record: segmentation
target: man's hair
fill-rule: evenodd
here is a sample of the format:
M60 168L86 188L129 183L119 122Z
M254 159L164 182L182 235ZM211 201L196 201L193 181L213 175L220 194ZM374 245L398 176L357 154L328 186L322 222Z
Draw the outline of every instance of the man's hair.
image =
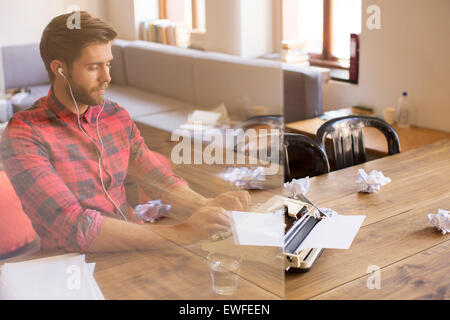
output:
M113 40L117 35L116 31L108 24L97 18L95 18L85 11L79 11L65 14L55 17L45 28L42 35L40 45L40 53L46 67L51 83L56 78L50 67L50 63L56 59L60 60L66 64L68 68L71 68L73 62L80 57L82 49L93 43L106 43ZM79 14L79 25L73 28L70 24L74 14Z

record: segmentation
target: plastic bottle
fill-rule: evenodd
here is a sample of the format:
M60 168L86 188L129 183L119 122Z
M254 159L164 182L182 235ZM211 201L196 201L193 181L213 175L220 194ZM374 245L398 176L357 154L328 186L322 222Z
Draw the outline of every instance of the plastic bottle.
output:
M406 128L410 126L411 109L410 108L409 102L407 97L407 93L408 92L404 91L398 101L396 117L397 125L400 128Z

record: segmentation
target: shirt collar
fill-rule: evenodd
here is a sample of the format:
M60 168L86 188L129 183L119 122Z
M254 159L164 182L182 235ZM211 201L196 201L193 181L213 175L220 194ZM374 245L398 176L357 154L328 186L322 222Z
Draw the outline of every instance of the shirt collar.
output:
M53 86L52 86L49 91L47 96L47 100L49 108L60 118L64 121L70 123L77 124L77 114L62 104L56 97L54 93ZM80 121L83 119L90 124L95 123L98 114L102 106L100 105L92 105L94 106L89 106L85 113L80 116Z

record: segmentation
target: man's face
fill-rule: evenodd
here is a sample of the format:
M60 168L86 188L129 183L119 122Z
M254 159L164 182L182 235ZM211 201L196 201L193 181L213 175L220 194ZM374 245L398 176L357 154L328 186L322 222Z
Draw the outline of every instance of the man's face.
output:
M72 88L73 94L78 104L87 105L97 105L102 103L104 99L104 92L111 80L110 75L110 65L113 57L111 51L111 42L106 43L93 43L82 49L80 57L72 63L68 78Z

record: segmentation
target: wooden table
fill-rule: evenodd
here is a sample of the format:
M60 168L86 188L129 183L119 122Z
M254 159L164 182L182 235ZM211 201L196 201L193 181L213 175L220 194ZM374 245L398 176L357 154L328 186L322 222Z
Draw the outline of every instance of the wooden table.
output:
M322 207L332 208L340 214L351 215L366 215L363 225L353 242L349 250L336 250L326 249L311 271L305 274L286 273L286 298L291 299L449 299L450 275L450 244L448 235L443 235L428 223L427 213L437 213L438 208L450 210L450 141L446 140L407 152L387 157L313 178L308 197ZM374 194L362 194L356 192L355 178L360 167L368 172L375 169L380 170L393 181ZM381 289L368 289L367 282L372 275L366 272L371 265L379 267L381 278Z
M237 299L275 300L284 298L284 262L281 248L273 247L241 247L225 248L244 254L243 263L239 272L239 287L235 294L228 296L221 296L213 292L210 272L205 257L210 252L208 244L212 241L205 240L188 246L182 246L171 241L167 241L167 247L163 249L139 252L103 253L86 253L86 261L96 263L94 276L102 292L106 299L212 299L216 300ZM213 197L221 193L237 189L218 175L224 172L228 166L190 165L173 165L174 172L189 181L192 188L206 196ZM153 149L170 158L171 151L176 142L170 142L170 134L157 129L145 127L138 123L142 136L151 143ZM63 254L63 250L42 251L25 257L9 259L0 263L20 261L54 255ZM255 192L253 198L262 201L272 196L268 191ZM273 185L281 187L282 171L271 180ZM170 218L164 218L158 223L171 224Z
M444 139L450 139L450 132L446 132L423 128L412 126L408 128L399 128L395 123L393 127L396 131L399 137L400 142L401 152L412 150ZM365 146L368 153L380 156L384 156L388 154L388 151L386 139L380 131L374 128L368 127L363 129ZM313 138L316 138L316 133L318 129L325 121L318 117L314 118L286 124L286 130L292 132L304 134Z
M289 299L449 299L450 244L448 235L443 235L427 223L427 214L450 208L450 141L446 140L411 151L387 157L313 178L308 196L322 207L330 207L341 214L350 215L366 215L363 225L349 250L338 250L326 249L309 273L284 273L284 262L279 250L267 247L246 248L250 258L243 263L237 294L227 297L212 293L210 276L205 259L206 252L200 243L185 247L169 242L166 249L142 252L86 254L87 262L96 262L95 277L106 299L281 299L285 296ZM207 193L209 197L233 188L222 180L216 174L224 169L217 166L190 166L180 165L173 168L175 172L185 177L197 191ZM374 194L360 194L356 192L355 177L359 168L380 170L393 181ZM366 283L371 274L366 273L370 266L378 266L381 276L381 289L368 289ZM280 193L280 189L274 189L252 192L252 197L258 202ZM167 144L157 151L170 156L171 146ZM55 252L42 252L32 257L55 254Z
M443 235L434 227L428 224L427 213L437 213L438 209L450 210L450 140L444 140L421 148L371 161L361 165L332 172L328 174L312 178L308 197L321 206L332 208L341 214L350 215L366 215L363 225L349 250L340 250L326 249L311 271L304 273L287 272L285 276L285 298L290 299L449 299L450 273L450 244L448 235ZM367 172L374 170L380 170L393 181L384 186L376 194L357 194L355 179L359 168L363 168ZM200 167L187 169L181 166L173 169L184 176L195 176L192 186L202 192L211 192L211 184L220 189L220 179L205 185L201 173L208 169ZM371 275L366 271L372 266L378 266L381 277L381 289L367 289L367 281ZM270 196L265 192L251 192L254 199L266 199ZM277 194L276 190L266 190L270 193ZM210 167L210 172L214 171L217 167ZM224 184L221 191L226 191Z

